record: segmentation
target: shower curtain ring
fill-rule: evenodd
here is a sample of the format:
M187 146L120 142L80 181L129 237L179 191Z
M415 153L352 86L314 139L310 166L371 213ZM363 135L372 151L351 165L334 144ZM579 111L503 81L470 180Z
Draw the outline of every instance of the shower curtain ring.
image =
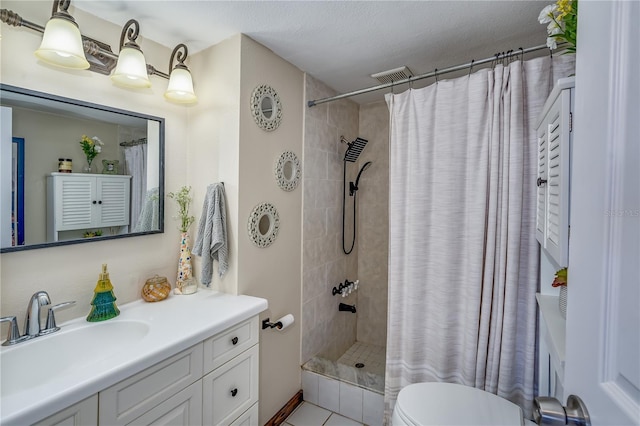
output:
M438 74L438 70L436 67L434 73L435 78L435 82L438 83L439 81Z
M475 61L475 59L472 59L469 69L468 77L469 76L470 76L472 72L474 63Z
M413 80L412 82L411 77L408 77L408 80L409 90L412 90L413 88Z
M520 52L520 58L521 64L523 63L524 55L524 49L521 47L519 48Z

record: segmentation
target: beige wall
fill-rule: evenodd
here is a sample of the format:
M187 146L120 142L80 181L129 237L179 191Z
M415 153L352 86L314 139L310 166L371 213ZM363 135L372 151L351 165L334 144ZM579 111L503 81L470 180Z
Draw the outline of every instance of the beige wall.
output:
M273 321L288 313L293 313L297 323L284 331L262 330L260 337L260 425L269 420L301 387L299 356L300 351L301 281L301 266L302 190L301 185L291 192L284 191L277 186L274 173L274 164L282 152L290 150L302 159L303 115L303 73L298 69L246 36L241 37L241 66L239 167L238 230L238 293L267 298L270 308L261 315L261 319L268 317ZM262 84L267 84L274 88L281 100L283 113L281 125L273 132L266 132L256 125L250 111L250 99L254 88ZM277 239L267 248L257 248L249 239L246 229L248 217L255 206L262 202L271 202L279 211L280 227Z
M354 281L357 277L358 247L348 256L342 252L342 207L343 159L346 145L340 143L341 134L350 141L358 137L358 105L346 99L305 109L304 159L303 282L302 298L303 324L301 362L305 362L317 354L335 360L356 341L356 315L338 311L338 303L357 304L357 294L353 293L345 299L331 294L332 288L347 279ZM317 99L335 95L333 90L307 74L305 78L305 100ZM349 249L352 235L352 198L347 197L347 209L346 232ZM357 171L357 164L347 163L347 179L352 181Z
M360 106L359 114L360 136L369 141L359 160L360 165L372 160L372 164L362 175L359 186L358 197L358 276L361 285L358 291L358 311L357 340L363 342L386 347L388 256L388 246L389 150L389 113L385 101Z
M215 267L211 287L217 290L233 294L238 292L237 282L239 265L238 250L238 239L243 229L238 222L239 173L240 91L241 70L240 63L242 37L237 35L194 55L190 60L190 68L194 77L194 88L199 98L197 106L188 110L188 129L189 153L185 170L194 198L192 213L199 218L207 186L215 182L224 182L225 186L228 225L229 269L221 280L218 275L217 263ZM200 260L196 255L194 265L195 276L200 277ZM197 220L191 231L195 235Z
M178 254L179 234L171 217L176 215L176 207L169 202L165 212L165 233L156 235L4 254L0 255L0 287L2 315L16 315L22 319L30 295L39 289L48 291L54 303L75 299L78 305L59 313L59 321L86 315L102 263L108 263L118 302L122 304L137 299L145 279L156 274L167 276L173 282ZM188 183L185 171L187 138L187 108L166 102L162 96L168 81L157 77L151 77L153 88L140 91L115 88L108 76L84 71L62 70L38 63L33 53L39 46L41 35L33 31L2 24L1 55L1 79L2 83L166 118L165 160L166 188L173 190ZM70 11L79 23L84 34L106 42L117 50L121 28L75 9L72 4ZM2 7L13 10L29 20L44 24L50 16L51 1L2 1ZM149 62L162 69L170 56L171 50L144 38L144 32L138 40Z

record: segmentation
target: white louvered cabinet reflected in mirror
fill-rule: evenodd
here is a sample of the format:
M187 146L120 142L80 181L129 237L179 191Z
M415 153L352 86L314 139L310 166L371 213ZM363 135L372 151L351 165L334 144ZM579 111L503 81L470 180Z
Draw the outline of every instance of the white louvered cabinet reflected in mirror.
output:
M47 205L48 215L47 232L49 241L58 241L66 239L82 238L87 231L89 236L95 236L97 230L121 233L129 232L130 218L129 210L130 200L130 186L131 176L112 175L52 173L47 179Z
M570 77L559 80L546 102L536 127L536 133L538 145L538 159L536 237L542 247L556 263L559 268L568 266L569 213L570 185L570 159L573 134L572 127L575 86L575 77Z

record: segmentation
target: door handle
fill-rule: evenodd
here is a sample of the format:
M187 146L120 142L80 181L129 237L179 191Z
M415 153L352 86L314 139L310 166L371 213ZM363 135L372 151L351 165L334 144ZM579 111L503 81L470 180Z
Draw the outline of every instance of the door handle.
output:
M566 406L563 406L556 398L548 397L537 397L534 401L534 409L533 414L534 422L539 425L561 425L584 426L591 426L590 419L586 406L578 396L574 395L569 395Z

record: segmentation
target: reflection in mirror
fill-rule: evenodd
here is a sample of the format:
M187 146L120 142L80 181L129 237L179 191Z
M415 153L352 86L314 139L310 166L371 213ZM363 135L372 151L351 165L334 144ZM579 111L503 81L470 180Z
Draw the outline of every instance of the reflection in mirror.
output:
M265 118L269 119L272 117L273 111L273 100L269 97L267 96L262 99L261 104L261 108L262 112L265 117Z
M283 166L283 174L284 178L288 181L291 181L293 177L293 164L291 160L286 160Z
M0 252L5 252L163 232L164 156L164 119L0 84ZM80 143L85 134L88 146L84 147Z
M269 232L271 227L271 221L269 215L265 214L263 214L259 220L258 228L260 233L262 236L266 236Z

